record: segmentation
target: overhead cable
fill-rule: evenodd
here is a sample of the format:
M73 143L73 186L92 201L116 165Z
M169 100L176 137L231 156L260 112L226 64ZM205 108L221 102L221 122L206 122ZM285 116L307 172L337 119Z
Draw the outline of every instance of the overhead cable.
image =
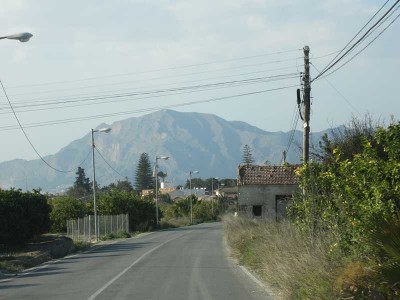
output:
M94 80L101 79L109 79L107 78L126 76L133 75L150 73L164 71L188 68L207 65L222 63L250 59L269 56L283 54L293 52L301 51L303 49L293 49L291 50L281 51L275 52L256 55L242 57L238 57L229 59L212 61L195 64L184 65L180 66L171 67L142 71L125 73L110 75L99 76L72 80L59 81L43 83L11 86L10 85L9 89L15 88L28 87L50 85L55 84L72 83L77 82ZM294 60L293 58L287 60Z
M22 108L22 110L18 110L19 113L23 112L40 111L54 109L59 109L89 105L98 104L108 104L118 102L134 101L148 99L178 95L190 93L207 91L224 88L229 88L253 84L272 82L297 78L298 74L294 73L286 76L282 75L274 76L263 79L261 78L216 84L204 85L205 86L184 87L173 89L154 91L146 91L142 92L116 95L107 95L102 97L86 98L67 101L20 105L13 108ZM23 109L29 107L36 107L33 109ZM10 112L2 112L1 114L7 114ZM0 111L8 108L0 108ZM141 95L146 95L148 96L137 97ZM36 108L38 107L46 107L44 108ZM59 106L53 106L55 105L61 105Z
M34 151L38 156L41 160L43 162L50 168L58 172L63 173L69 173L75 171L78 167L84 163L88 156L86 156L84 160L76 167L70 170L62 170L54 167L47 162L41 155L33 144L28 136L17 115L13 108L12 104L8 96L2 81L0 79L0 83L2 87L2 89L5 95L16 120L18 124L26 139ZM89 153L90 155L90 150Z
M382 6L359 32L351 39L337 56L326 66L323 69L312 81L316 80L324 74L331 69L338 63L346 56L358 45L359 45L372 30L381 23L382 20L386 18L386 17L396 6L400 1L400 0L397 0L368 30L354 43L350 47L349 45L360 33L372 20L380 11L386 4L387 2ZM347 52L346 50L341 56L339 56L343 51L343 50L347 48Z
M275 91L287 89L299 86L298 84L294 85L280 87L239 94L227 96L212 98L201 100L168 105L162 106L152 107L144 109L129 111L118 112L105 114L95 115L84 117L73 118L57 120L24 124L24 128L30 128L46 126L77 122L100 118L127 115L146 112L155 111L163 109L167 109L194 105L219 101L253 95ZM0 131L13 130L19 128L13 125L9 125L7 126L0 126Z

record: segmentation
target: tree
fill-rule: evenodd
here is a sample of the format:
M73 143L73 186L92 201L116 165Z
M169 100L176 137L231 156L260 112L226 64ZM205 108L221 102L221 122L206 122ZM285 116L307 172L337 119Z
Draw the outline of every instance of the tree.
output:
M78 167L76 174L77 175L74 183L72 187L68 189L67 194L74 197L83 197L89 195L91 192L91 186L90 181L88 177L86 177L85 171L82 167Z
M167 173L163 172L164 171L159 171L158 174L158 178L159 176L162 180L162 182L164 182L166 177L168 176Z
M355 155L363 152L363 146L364 142L370 142L374 147L376 143L374 135L376 129L380 127L379 122L374 122L369 114L368 114L361 118L353 117L349 123L336 129L332 129L328 136L326 132L319 143L320 150L319 153L312 153L316 158L326 163L332 163L335 159L334 151L338 151L341 153L340 160L343 161L348 159L351 160ZM381 152L382 152L382 149L377 149Z
M150 189L154 188L155 184L154 177L153 179L152 173L151 166L148 154L146 153L142 153L139 160L135 175L135 186L136 190L141 191L145 189Z
M242 162L247 165L254 163L254 160L251 147L247 144L243 147L243 160Z
M51 223L51 232L66 232L66 221L73 219L82 218L86 214L86 210L85 203L72 197L66 196L59 196L48 201L51 207L50 219Z
M105 193L109 193L114 190L126 192L131 192L134 190L132 185L131 182L128 181L128 179L122 180L124 181L119 180L115 183L112 183L107 186L102 187L101 190L101 191Z

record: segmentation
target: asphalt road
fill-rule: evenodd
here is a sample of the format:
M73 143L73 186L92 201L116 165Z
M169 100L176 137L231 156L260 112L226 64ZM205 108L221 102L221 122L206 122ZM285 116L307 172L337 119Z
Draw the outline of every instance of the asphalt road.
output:
M96 247L88 252L72 256L46 264L37 269L19 275L10 279L0 281L0 299L122 299L194 299L272 299L268 294L228 258L223 244L222 223L212 223L156 232L134 239L129 239L106 245Z

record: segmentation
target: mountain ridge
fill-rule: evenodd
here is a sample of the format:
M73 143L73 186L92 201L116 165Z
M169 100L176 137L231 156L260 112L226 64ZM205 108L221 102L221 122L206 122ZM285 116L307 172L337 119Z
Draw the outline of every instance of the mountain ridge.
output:
M179 112L171 110L161 110L156 112L115 122L110 125L102 123L95 128L112 127L111 132L107 134L101 133L95 133L95 145L99 153L95 152L96 164L96 180L101 186L128 177L132 182L140 154L144 152L148 153L152 163L156 156L165 155L171 158L167 161L159 161L159 169L168 173L167 181L175 185L184 183L190 170L200 170L199 177L206 178L214 177L227 178L235 178L237 166L241 162L243 145L248 144L253 150L253 155L258 163L270 162L278 165L282 156L282 151L286 147L290 132L270 132L241 121L229 121L212 114ZM0 187L5 188L14 187L24 189L41 188L47 191L59 191L75 181L75 172L64 174L51 169L38 159L34 160L15 159L0 163ZM91 178L91 137L89 132L81 138L71 142L54 154L45 156L44 159L57 169L69 170L80 164L85 169L87 177ZM287 156L289 163L298 163L300 153L296 153L296 149L292 146ZM301 131L296 131L294 141L300 141L302 137ZM325 131L313 134L314 140L319 140ZM119 174L110 168L108 164L112 166ZM107 162L103 161L103 156Z

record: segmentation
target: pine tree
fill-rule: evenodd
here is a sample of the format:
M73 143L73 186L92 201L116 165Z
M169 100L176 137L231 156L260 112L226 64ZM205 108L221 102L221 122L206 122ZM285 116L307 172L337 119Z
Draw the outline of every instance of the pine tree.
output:
M151 189L155 187L155 181L153 177L151 166L151 165L148 154L146 153L142 153L139 160L135 175L135 186L136 190L141 191L145 189Z
M79 167L78 168L76 174L76 179L74 183L74 187L79 188L81 188L89 192L90 190L90 182L88 177L86 177L85 171L83 168Z
M74 182L73 186L68 189L67 194L74 197L80 198L88 195L92 192L90 181L88 177L86 177L85 171L82 167L78 167L77 171L75 174L77 175Z
M247 144L243 147L243 160L242 162L247 165L254 163L254 160L251 147Z

